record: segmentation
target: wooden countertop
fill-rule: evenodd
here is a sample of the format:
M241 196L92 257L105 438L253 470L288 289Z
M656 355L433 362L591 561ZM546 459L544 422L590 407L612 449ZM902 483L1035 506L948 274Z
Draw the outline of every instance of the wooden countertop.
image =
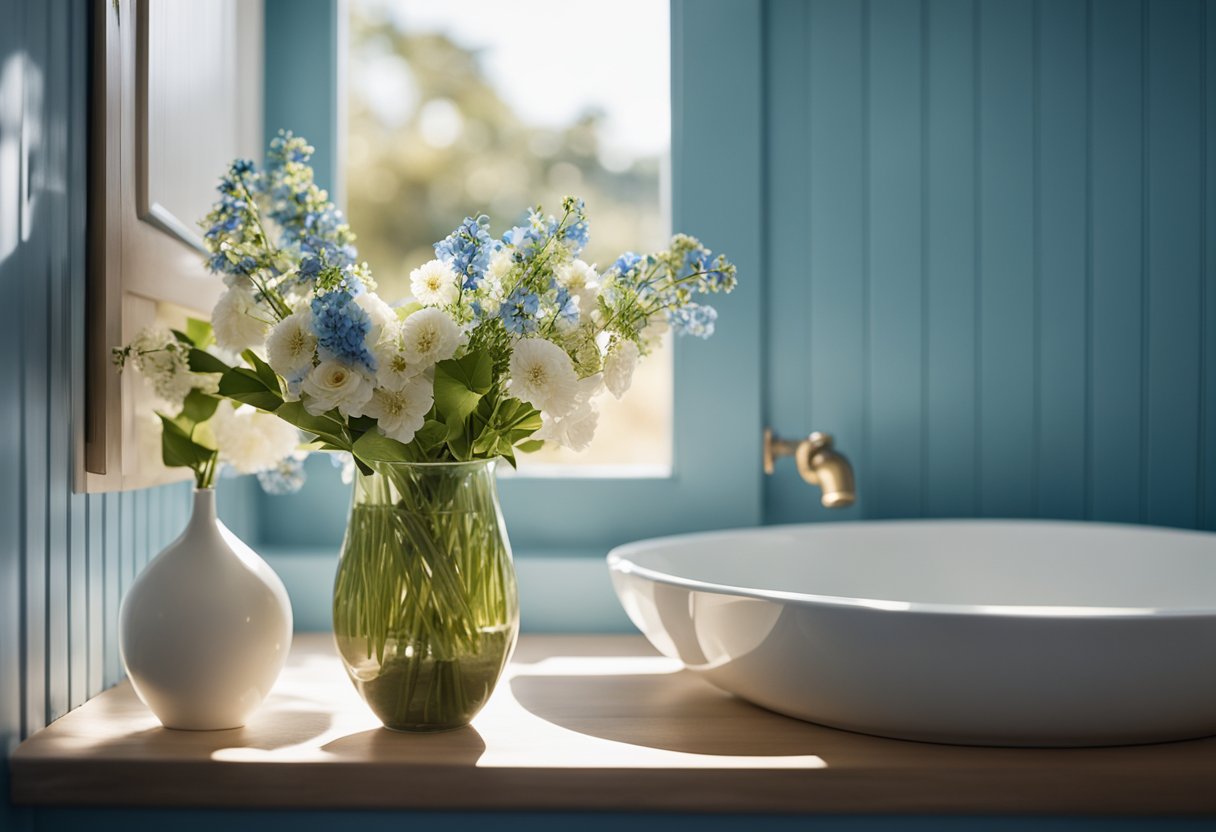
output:
M300 635L276 690L254 720L243 729L211 733L164 730L124 682L32 736L16 750L11 766L13 802L34 805L610 810L664 810L694 812L1170 814L1216 813L1216 739L1126 748L1053 750L965 748L882 739L830 729L775 715L722 693L661 656L636 636L525 636L498 691L472 727L445 734L414 736L382 729L348 683L327 635Z

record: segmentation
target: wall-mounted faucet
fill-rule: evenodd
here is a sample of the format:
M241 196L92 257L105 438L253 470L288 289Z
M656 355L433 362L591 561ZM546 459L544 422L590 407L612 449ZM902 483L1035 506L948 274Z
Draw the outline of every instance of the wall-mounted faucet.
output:
M820 487L822 492L821 503L825 508L842 508L852 505L855 500L854 472L851 465L846 457L833 449L833 437L825 433L814 432L801 441L784 440L775 436L770 428L765 428L764 435L763 463L765 474L772 475L777 459L786 456L794 456L800 476L807 482Z

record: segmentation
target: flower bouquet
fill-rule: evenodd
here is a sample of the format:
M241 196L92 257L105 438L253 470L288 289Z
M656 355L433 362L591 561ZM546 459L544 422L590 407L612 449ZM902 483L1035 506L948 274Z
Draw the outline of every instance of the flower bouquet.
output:
M214 394L274 416L308 436L310 449L348 453L359 472L335 587L334 624L337 643L355 685L387 726L415 731L448 728L467 723L488 697L514 644L518 623L514 575L493 478L493 466L551 442L583 450L595 435L598 397L627 393L635 365L669 329L706 338L712 334L717 313L697 296L733 290L736 268L689 236L676 235L667 250L647 255L624 253L603 271L579 258L590 232L582 201L567 197L556 216L532 209L525 223L495 237L485 216L470 218L434 246L435 258L410 272L411 297L387 301L379 296L369 266L357 262L353 235L307 165L313 149L301 138L283 132L272 142L265 167L237 160L221 180L220 199L204 222L210 269L223 274L227 289L213 310L212 325L218 347L241 359L226 362L196 345L186 347L185 360L193 372L219 375Z

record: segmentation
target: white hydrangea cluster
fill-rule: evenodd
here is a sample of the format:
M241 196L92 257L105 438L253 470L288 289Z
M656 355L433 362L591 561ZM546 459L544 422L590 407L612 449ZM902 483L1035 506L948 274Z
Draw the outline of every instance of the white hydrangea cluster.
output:
M274 469L285 459L295 454L300 443L299 432L295 427L271 414L265 413L247 405L233 406L232 402L222 401L216 411L211 425L221 462L225 463L241 474L255 474Z
M140 331L127 350L116 354L120 365L128 359L152 389L157 397L172 407L180 407L191 390L200 387L214 386L213 377L196 375L191 372L187 360L187 351L177 340L170 330L157 327Z

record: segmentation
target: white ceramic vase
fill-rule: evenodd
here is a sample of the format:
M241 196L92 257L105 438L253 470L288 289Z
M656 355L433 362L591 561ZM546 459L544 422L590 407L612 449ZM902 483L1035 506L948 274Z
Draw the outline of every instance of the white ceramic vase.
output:
M217 519L214 489L195 490L192 516L184 533L149 563L127 593L120 612L120 649L125 669L137 694L167 728L213 730L242 727L266 697L285 663L292 637L292 614L286 589L268 564Z

